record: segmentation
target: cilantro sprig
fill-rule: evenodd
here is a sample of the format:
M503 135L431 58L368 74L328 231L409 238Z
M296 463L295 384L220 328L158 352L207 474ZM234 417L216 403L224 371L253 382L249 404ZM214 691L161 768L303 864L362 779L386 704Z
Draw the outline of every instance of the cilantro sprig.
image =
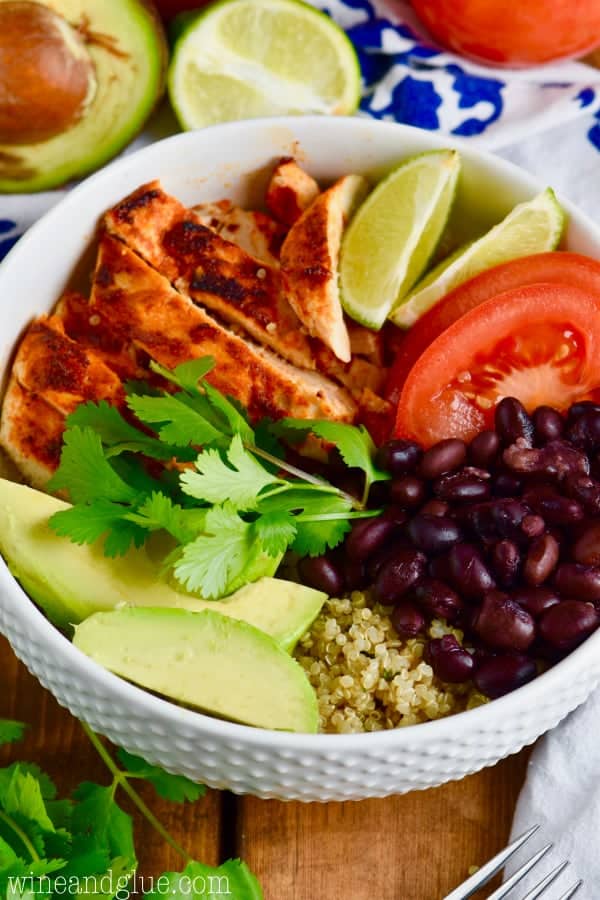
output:
M340 543L350 528L351 519L376 515L379 511L365 509L371 484L390 477L375 465L375 446L366 428L328 421L287 418L277 424L265 419L253 426L238 403L219 391L204 378L215 364L209 356L182 364L172 371L152 362L152 369L170 384L169 392L131 386L127 395L128 416L104 402L83 404L68 419L59 467L49 484L50 490L65 492L74 506L55 514L49 522L56 533L82 545L103 539L105 556L124 555L132 546L141 547L154 531L166 531L173 542L164 564L184 588L212 600L228 594L241 584L275 572L284 554L290 549L301 555L319 556ZM334 485L290 463L280 439L298 443L310 434L335 446L346 465L364 473L363 498L358 499Z
M12 900L58 900L66 895L94 900L123 900L138 868L132 818L117 804L116 793L123 790L139 811L181 857L184 865L182 872L167 872L151 881L161 887L145 893L144 900L155 900L167 894L176 899L209 900L213 895L211 885L225 886L230 895L246 900L262 900L263 896L259 883L244 863L232 859L215 868L193 859L167 831L131 783L140 780L151 783L159 796L176 803L195 802L205 794L205 788L182 776L173 775L119 748L116 761L102 740L83 723L83 728L113 777L107 786L86 781L77 786L69 797L57 799L57 789L51 778L31 762L17 762L0 769L0 896ZM19 740L24 734L25 724L0 718L0 745Z

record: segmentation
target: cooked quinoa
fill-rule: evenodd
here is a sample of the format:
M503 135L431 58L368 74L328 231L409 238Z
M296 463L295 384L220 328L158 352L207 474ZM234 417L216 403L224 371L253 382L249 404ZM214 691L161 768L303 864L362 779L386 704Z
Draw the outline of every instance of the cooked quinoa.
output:
M318 697L321 732L345 733L381 730L420 723L452 714L487 702L470 684L447 685L435 677L431 668L422 658L427 637L437 638L451 632L462 642L462 633L437 620L432 621L427 635L407 640L400 639L393 628L389 615L390 609L370 602L369 594L356 591L346 598L328 600L311 628L298 644L295 656L306 671Z

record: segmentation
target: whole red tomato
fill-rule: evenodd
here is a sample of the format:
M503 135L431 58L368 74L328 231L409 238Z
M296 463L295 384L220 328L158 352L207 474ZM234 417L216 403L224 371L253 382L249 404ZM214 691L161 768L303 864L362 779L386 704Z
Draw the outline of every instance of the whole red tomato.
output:
M206 5L211 0L154 0L155 4L164 20L169 21L180 12L192 10L201 8Z
M430 32L437 40L460 54L488 64L520 67L539 64L560 58L580 55L600 45L600 0L493 0L411 0L414 8Z

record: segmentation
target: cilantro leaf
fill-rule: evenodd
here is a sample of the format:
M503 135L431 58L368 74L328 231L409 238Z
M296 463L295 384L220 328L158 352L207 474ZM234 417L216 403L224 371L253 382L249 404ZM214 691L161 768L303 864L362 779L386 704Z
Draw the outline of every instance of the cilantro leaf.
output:
M186 446L191 445L201 445L214 442L221 436L220 432L203 416L184 400L183 394L177 395L164 395L160 397L151 397L139 395L131 395L127 397L127 404L141 422L156 427L160 440L168 444Z
M113 789L89 782L83 782L72 795L77 802L74 808L72 819L73 843L73 858L72 866L76 860L80 870L87 866L90 871L104 872L113 857L123 857L135 861L135 852L131 817L122 810L114 800Z
M229 587L243 571L253 550L253 526L243 521L230 503L221 506L215 506L206 512L205 533L183 547L181 554L174 567L174 574L178 581L191 592L199 591L208 599L216 599L226 594Z
M90 428L82 428L76 426L68 429L64 434L60 465L48 483L47 488L53 492L66 489L73 503L89 503L97 499L121 502L136 500L137 492L117 474L105 457L100 436Z
M54 832L55 827L47 812L39 781L34 776L30 771L22 771L18 764L13 768L11 777L2 795L2 804L6 813L13 816L17 815L36 824L44 831Z
M215 900L222 896L229 896L238 900L264 900L264 896L258 881L245 864L239 860L230 860L217 867L212 867L192 860L181 872L166 872L156 880L154 889L144 895L144 900L162 900L166 894L174 900Z
M350 530L351 525L348 516L351 510L351 505L349 501L338 495L320 495L316 493L311 497L306 496L302 503L302 513L296 517L297 535L291 548L301 556L320 556L328 550L336 547ZM325 518L328 516L335 516L338 518Z
M298 526L291 512L286 510L281 510L263 514L255 521L254 526L257 537L268 556L276 557L286 552L296 537Z
M132 544L138 547L142 546L146 538L146 532L137 524L128 520L129 507L100 499L88 504L77 504L69 508L54 513L49 520L49 524L53 531L60 536L68 537L72 542L80 545L93 543L104 535L107 535L104 545L104 552L107 557L123 555L129 550Z
M153 492L135 512L126 513L127 520L135 523L149 531L164 529L169 533L179 542L184 544L192 540L204 527L205 511L201 509L185 510L161 492Z
M196 783L184 776L171 774L160 767L148 763L140 757L129 753L123 749L118 749L117 756L124 767L127 775L132 775L142 778L153 785L158 795L163 798L173 802L182 803L186 801L194 801L205 795L206 789L204 785Z
M254 441L254 433L248 422L245 411L237 401L231 397L227 397L207 382L204 385L206 395L212 407L220 416L222 424L229 426L229 432L233 435L240 435L243 441L250 443Z
M344 461L349 467L361 469L365 474L368 488L371 484L378 481L387 480L391 477L389 473L377 467L374 461L376 447L368 431L363 425L355 426L344 423L322 420L306 420L290 418L285 418L281 422L279 427L284 431L288 429L295 429L301 431L310 431L319 437L336 445Z
M187 470L181 476L180 481L182 489L187 495L218 505L228 500L240 510L247 510L256 508L258 501L258 493L267 486L281 483L281 479L266 470L243 445L241 436L237 433L232 440L226 454L229 465L226 464L217 450L211 449L205 450L198 456L195 465L197 471Z
M214 357L208 355L203 357L197 358L183 363L171 370L152 360L150 363L151 370L177 386L191 394L197 393L200 380L215 367L216 361Z
M0 746L4 744L10 743L21 740L24 736L24 732L27 726L23 723L18 721L5 719L0 719Z

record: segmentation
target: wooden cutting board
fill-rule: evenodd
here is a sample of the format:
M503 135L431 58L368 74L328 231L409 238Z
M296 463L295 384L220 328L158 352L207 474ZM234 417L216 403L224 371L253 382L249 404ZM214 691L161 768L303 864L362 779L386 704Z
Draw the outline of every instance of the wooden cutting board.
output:
M211 791L201 801L181 807L157 799L151 787L143 790L143 797L164 824L193 857L211 864L235 855L242 857L261 880L267 900L439 900L467 876L469 868L486 860L506 843L515 802L525 774L527 751L475 775L440 788L382 800L321 804L284 803L247 798ZM68 791L85 778L108 784L107 772L76 721L47 693L17 660L6 641L0 637L0 717L19 719L31 724L25 742L1 750L1 766L20 758L36 762L54 777L62 790ZM155 875L182 867L181 859L122 799L123 806L134 814L141 875Z

